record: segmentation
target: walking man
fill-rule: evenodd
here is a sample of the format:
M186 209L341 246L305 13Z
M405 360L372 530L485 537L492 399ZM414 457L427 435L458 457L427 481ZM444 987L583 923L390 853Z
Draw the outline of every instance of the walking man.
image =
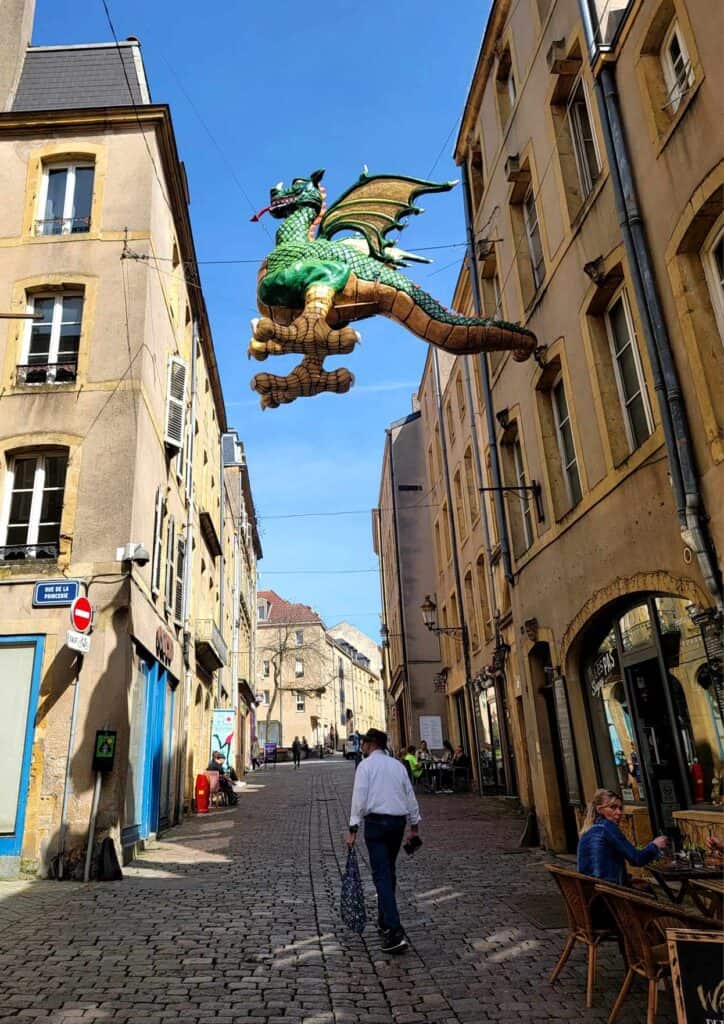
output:
M351 848L355 843L360 822L364 821L364 833L378 899L378 928L382 935L382 951L389 953L405 952L408 944L400 920L396 899L396 861L404 835L406 822L409 822L409 839L418 834L420 818L419 808L406 769L398 760L386 756L387 736L385 732L371 728L362 738L362 753L364 759L356 770L353 791L347 844Z
M300 767L302 746L298 736L295 736L292 746L293 761L295 770Z

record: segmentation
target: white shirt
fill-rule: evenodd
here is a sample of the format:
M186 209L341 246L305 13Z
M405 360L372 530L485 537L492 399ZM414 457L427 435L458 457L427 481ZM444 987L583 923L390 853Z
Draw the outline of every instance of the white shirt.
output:
M356 770L351 805L350 826L358 825L365 816L372 813L407 817L411 825L416 825L420 820L420 811L406 769L401 762L379 750L375 751L360 762Z

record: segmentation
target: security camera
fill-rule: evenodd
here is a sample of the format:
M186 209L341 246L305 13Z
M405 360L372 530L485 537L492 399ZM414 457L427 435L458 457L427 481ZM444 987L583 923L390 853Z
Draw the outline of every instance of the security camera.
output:
M116 549L116 561L129 561L139 566L144 566L148 564L150 560L150 554L142 544L131 542Z

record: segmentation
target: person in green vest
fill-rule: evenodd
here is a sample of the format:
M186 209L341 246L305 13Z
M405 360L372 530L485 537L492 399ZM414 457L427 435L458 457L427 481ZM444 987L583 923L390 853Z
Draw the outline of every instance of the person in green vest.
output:
M417 759L415 746L413 744L407 748L407 752L403 759L406 763L412 779L413 781L417 781L421 776L423 772L423 767Z

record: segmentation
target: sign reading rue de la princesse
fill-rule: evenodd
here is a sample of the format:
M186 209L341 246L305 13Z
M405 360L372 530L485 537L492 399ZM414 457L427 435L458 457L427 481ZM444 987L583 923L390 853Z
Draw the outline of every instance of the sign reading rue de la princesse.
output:
M55 607L70 606L80 593L80 581L72 579L63 579L59 580L52 580L35 583L33 594L33 607Z

